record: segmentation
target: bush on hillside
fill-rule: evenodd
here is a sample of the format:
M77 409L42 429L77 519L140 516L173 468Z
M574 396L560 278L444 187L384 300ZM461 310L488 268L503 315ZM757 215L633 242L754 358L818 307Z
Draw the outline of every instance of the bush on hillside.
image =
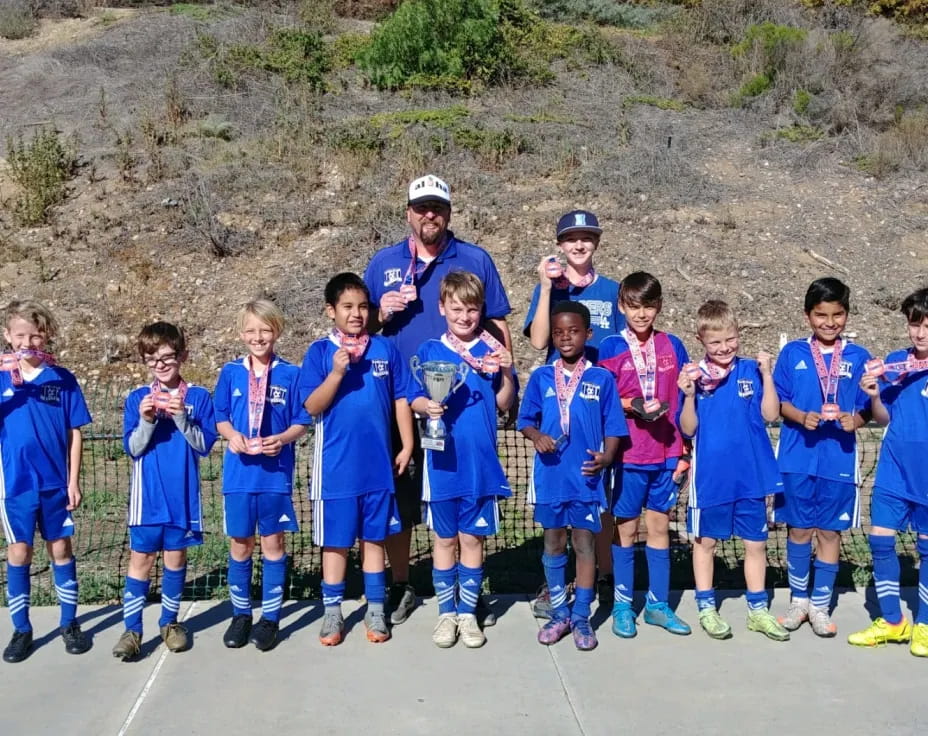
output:
M30 3L26 0L11 0L0 5L0 37L13 40L20 39L30 36L35 30L37 26L37 20Z
M31 142L27 143L21 138L7 140L7 158L13 180L20 188L20 193L14 201L13 212L19 223L25 226L33 226L45 221L50 207L64 198L66 181L73 175L75 162L73 155L62 142L55 130L43 129L36 132Z

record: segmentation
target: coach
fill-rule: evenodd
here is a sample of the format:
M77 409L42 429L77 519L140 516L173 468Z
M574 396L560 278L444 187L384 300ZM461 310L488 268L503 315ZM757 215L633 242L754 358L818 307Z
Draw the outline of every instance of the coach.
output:
M451 199L449 186L435 175L425 175L409 184L406 217L411 232L407 238L375 253L364 274L376 310L372 309L369 330L372 334L382 329L383 335L393 341L403 358L408 362L424 341L441 336L446 330L446 322L439 312L439 293L441 280L449 271L462 270L476 274L484 284L486 295L484 318L499 332L506 347L511 350L511 337L505 319L511 308L498 272L489 254L474 244L457 239L448 228L451 218ZM386 544L392 575L389 601L392 625L403 623L416 605L416 594L409 582L410 547L412 528L421 521L421 485L423 456L417 433L416 451L409 472L396 481L396 492L403 530L387 540ZM477 612L486 626L496 622L482 600Z

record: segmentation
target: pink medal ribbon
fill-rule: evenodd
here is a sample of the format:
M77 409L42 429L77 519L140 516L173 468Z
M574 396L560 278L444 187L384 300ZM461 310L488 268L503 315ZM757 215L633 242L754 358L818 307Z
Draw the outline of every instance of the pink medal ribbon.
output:
M22 385L24 379L23 378L20 365L20 360L25 358L36 357L49 365L56 365L54 355L42 351L30 349L25 349L11 353L7 353L0 355L0 370L11 373L11 380L14 386Z
M653 330L645 344L645 350L643 355L637 336L627 326L622 333L628 345L637 374L644 401L643 409L648 412L660 411L661 403L656 397L656 377L657 367L656 354Z
M345 349L349 354L351 363L358 362L366 350L370 342L370 338L367 332L363 331L357 335L351 335L343 332L337 328L333 328L330 334L333 339L340 347Z
M249 356L248 414L249 426L249 435L246 441L248 454L262 454L263 443L260 434L266 400L267 388L270 381L271 368L274 358L272 353L265 371L260 379L256 376L253 366L253 358Z
M734 366L734 360L728 365L723 367L709 360L708 357L704 357L698 364L692 363L687 364L683 369L692 380L699 385L702 390L707 393L714 391L728 376Z
M561 359L556 360L554 364L554 380L559 411L560 425L562 436L555 441L559 448L566 440L569 435L570 422L569 407L586 368L586 361L582 356L575 366L569 380L565 382L564 376L566 369Z
M866 372L877 377L883 376L885 380L889 380L892 382L899 382L906 374L928 370L928 359L917 360L910 354L907 360L887 363L880 359L873 359L866 362L865 367ZM885 377L885 373L894 373L898 374L895 379L890 379Z
M456 352L476 371L490 374L498 372L500 367L499 359L494 355L488 354L480 358L475 358L463 342L448 330L445 334L448 341ZM505 350L504 345L497 340L484 329L477 338L488 346L493 353Z
M840 376L841 357L843 352L843 341L839 339L834 344L830 368L826 369L824 358L817 340L813 335L810 342L810 346L824 400L821 410L822 419L826 421L837 420L841 410L837 400L838 387Z
M399 290L406 303L417 301L418 295L417 288L415 283L417 267L418 253L418 242L414 234L410 234L407 239L409 249L411 257L411 262L405 274ZM439 254L442 252L447 244L447 233L439 250Z
M572 286L578 288L584 288L590 285L595 279L595 269L591 267L587 274L581 276L576 283L572 283L566 275L566 272L559 260L556 257L548 260L545 267L546 275L552 280L552 284L555 288L566 290Z
M150 390L153 403L155 407L157 416L168 416L168 408L172 395L170 391L163 388L159 381L155 380L150 386ZM179 395L182 402L185 400L187 389L187 383L181 379L177 389Z

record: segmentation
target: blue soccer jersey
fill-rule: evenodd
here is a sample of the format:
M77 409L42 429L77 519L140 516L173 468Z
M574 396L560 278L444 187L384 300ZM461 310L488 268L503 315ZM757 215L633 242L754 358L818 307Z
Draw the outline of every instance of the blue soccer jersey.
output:
M445 401L446 410L442 418L448 432L444 451L425 449L425 464L423 476L423 500L427 502L461 498L474 498L486 496L509 497L511 493L509 483L499 461L496 444L497 432L496 392L502 380L500 373L486 374L470 369L467 374L464 384ZM416 351L420 362L437 361L464 362L461 357L443 337L427 341ZM410 402L419 397L428 397L427 391L411 377L408 394ZM492 350L480 340L467 345L472 355L478 359Z
M693 454L689 491L689 507L700 509L731 503L741 499L758 498L779 491L782 484L775 456L762 418L763 381L756 360L737 357L727 377L711 391L698 390L694 401L698 422L693 442Z
M393 457L390 428L396 399L405 399L409 377L405 362L391 342L381 336L373 335L360 361L350 364L329 407L315 419L315 448L310 493L312 499L338 499L381 491L394 492ZM332 337L327 336L312 343L305 354L300 375L300 391L304 402L323 382L331 372L334 354L340 347Z
M628 435L628 429L615 388L614 377L607 370L593 366L588 362L569 407L569 435L555 453L535 453L532 476L529 488L529 503L554 504L569 501L596 502L605 508L606 502L603 473L593 476L584 476L581 471L584 463L592 458L586 450L603 451L606 437L624 437ZM560 416L554 377L556 368L552 363L534 370L528 382L520 409L517 428L521 430L530 426L556 439L562 435Z
M185 399L186 425L198 428L202 434L202 446L194 449L173 417L162 413L157 414L149 442L139 454L133 455L130 445L130 438L143 420L139 412L140 402L152 392L149 386L139 387L130 393L125 402L123 446L126 452L133 461L131 477L128 520L129 526L169 525L193 531L202 531L199 464L200 457L208 455L217 437L213 404L208 390L200 386L188 385Z
M496 268L489 254L480 247L457 239L449 230L447 244L440 254L428 264L417 259L415 283L419 297L407 305L407 309L397 313L383 325L382 334L393 342L402 357L408 361L425 340L439 338L446 330L446 321L439 311L441 280L448 272L460 270L470 272L479 277L485 288L484 318L503 319L511 310L507 295ZM376 252L363 276L371 294L371 302L376 308L385 292L398 290L411 263L408 240L403 241Z
M45 365L38 373L18 386L14 385L9 372L0 372L0 457L2 461L2 476L0 480L0 498L11 498L27 492L66 489L68 485L68 432L90 423L91 418L81 390L73 374L62 367Z
M591 362L597 363L600 343L608 336L619 333L625 326L626 322L624 316L618 309L620 283L596 273L594 281L586 287L571 286L563 289L552 287L550 299L551 312L559 301L572 301L584 304L590 312L591 318L592 337L586 344L586 355ZM534 320L540 295L540 285L536 285L523 328L524 336L529 337L531 325ZM553 344L549 338L547 352L547 361L554 356Z
M823 421L816 430L808 430L799 424L784 419L780 431L777 456L780 473L793 473L850 483L858 482L855 432L845 432L837 421ZM779 354L774 371L774 379L780 402L788 402L801 411L820 411L825 401L810 346L811 338L789 342ZM868 397L859 387L859 382L865 371L865 364L871 355L859 345L848 343L843 346L837 394L837 401L842 411L856 413L868 407ZM823 353L824 365L830 370L832 354Z
M921 371L900 376L894 373L886 376L894 383L882 384L881 397L890 415L890 422L884 436L877 465L874 486L889 492L895 496L928 505L928 371ZM888 355L884 362L897 362L904 361L911 356L911 350L899 350Z
M223 469L223 493L291 493L295 456L294 442L284 446L277 456L237 454L226 448ZM293 425L309 425L312 421L302 406L299 385L299 368L275 355L270 367L270 382L266 390L264 411L259 436L264 437L282 433ZM235 430L249 437L249 369L247 359L242 358L225 364L220 373L214 394L214 403L217 422L230 422Z

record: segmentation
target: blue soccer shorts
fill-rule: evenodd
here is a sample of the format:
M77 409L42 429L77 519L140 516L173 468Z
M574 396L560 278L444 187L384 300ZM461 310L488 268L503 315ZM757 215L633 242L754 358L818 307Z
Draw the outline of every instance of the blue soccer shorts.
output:
M765 497L754 498L740 499L731 503L723 504L700 509L689 507L687 515L687 530L689 535L725 541L733 536L749 541L766 541L768 537L768 528Z
M155 553L163 550L172 551L182 550L189 547L203 545L203 535L201 531L190 530L171 525L161 524L155 525L138 525L129 527L130 550L141 553Z
M584 529L598 534L601 530L601 517L602 509L598 501L587 502L576 500L571 500L558 503L545 504L535 503L533 517L535 522L539 524L545 529L556 529L570 527L574 529Z
M919 534L928 535L928 505L894 495L889 491L879 487L875 487L871 499L871 522L872 526L878 526L899 531L907 531L910 527Z
M224 529L227 537L248 538L255 536L256 525L259 536L267 536L282 532L298 532L299 528L291 496L287 494L264 492L257 493L232 493L224 495Z
M859 494L855 484L796 473L783 473L783 492L777 495L775 505L775 520L797 528L842 531L859 526Z
M72 536L74 532L74 523L71 515L67 508L69 501L66 489L44 491L30 491L0 500L0 518L3 534L8 544L25 543L32 547L37 526L43 540L50 541Z
M493 536L499 531L499 512L497 496L485 496L477 498L459 498L426 503L426 522L439 538L452 538L462 533L478 536Z
M380 542L403 529L395 494L391 491L384 490L341 499L317 499L313 501L313 540L315 545L332 548L351 548L357 539L374 542Z
M639 517L643 508L657 512L666 513L676 504L678 488L673 479L673 470L665 467L651 468L627 465L622 467L620 487L613 491L612 514L619 519L627 519Z

